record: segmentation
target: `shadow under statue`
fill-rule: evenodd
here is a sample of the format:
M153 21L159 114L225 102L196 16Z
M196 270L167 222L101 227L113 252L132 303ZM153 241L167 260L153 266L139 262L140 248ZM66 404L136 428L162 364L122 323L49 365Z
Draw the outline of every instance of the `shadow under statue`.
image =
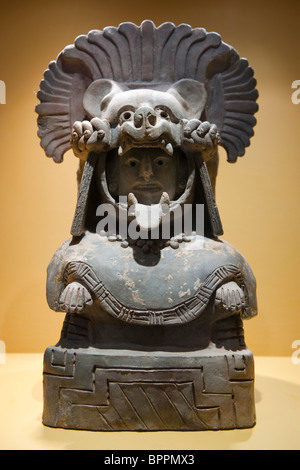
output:
M70 147L79 160L78 179L78 198L70 238L55 253L48 267L47 284L47 300L51 309L66 313L60 338L57 344L46 349L44 357L44 401L43 422L46 426L100 431L213 430L252 427L255 423L253 355L244 342L243 321L257 314L255 278L245 258L220 237L223 231L215 199L215 188L218 165L218 145L225 147L229 163L244 154L255 125L257 91L252 69L244 59L216 33L184 24L177 26L168 22L157 27L148 19L139 26L129 23L92 31L77 38L74 44L65 48L45 71L38 95L38 134L47 156L60 163Z

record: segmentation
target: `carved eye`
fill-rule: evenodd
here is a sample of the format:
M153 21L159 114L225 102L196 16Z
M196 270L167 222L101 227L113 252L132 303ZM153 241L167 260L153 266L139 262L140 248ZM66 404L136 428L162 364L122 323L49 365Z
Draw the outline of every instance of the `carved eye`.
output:
M127 164L125 165L132 167L132 168L137 167L140 163L140 161L139 160L132 157L131 158L127 158L125 163Z
M154 161L156 166L161 167L167 165L170 161L170 157L162 156L156 157Z
M158 110L159 114L160 117L167 120L170 118L168 112L164 109L159 108Z
M127 110L122 113L121 114L119 118L119 119L121 123L124 122L132 120L134 112L130 110Z

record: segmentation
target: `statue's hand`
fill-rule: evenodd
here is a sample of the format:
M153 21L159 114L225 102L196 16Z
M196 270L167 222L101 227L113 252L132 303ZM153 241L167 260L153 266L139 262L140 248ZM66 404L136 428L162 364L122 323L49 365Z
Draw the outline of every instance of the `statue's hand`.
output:
M243 290L238 286L236 282L231 281L221 286L216 292L215 301L215 305L223 308L228 311L233 312L237 311L242 309L246 304L245 296Z
M75 121L72 128L71 144L74 154L82 160L86 160L89 153L93 151L99 153L107 151L109 149L110 133L110 126L107 120L102 120L96 117L89 121L85 120L81 122L79 121Z
M78 313L82 312L85 306L89 306L93 304L92 298L88 290L84 286L77 282L72 282L66 286L61 295L59 301L59 310L68 312L73 313Z
M220 142L220 136L216 125L212 124L207 121L202 122L196 119L193 119L188 121L184 122L183 133L183 138L182 149L188 153L201 152L204 160L205 161L209 160L213 156L214 156L217 150L217 146Z

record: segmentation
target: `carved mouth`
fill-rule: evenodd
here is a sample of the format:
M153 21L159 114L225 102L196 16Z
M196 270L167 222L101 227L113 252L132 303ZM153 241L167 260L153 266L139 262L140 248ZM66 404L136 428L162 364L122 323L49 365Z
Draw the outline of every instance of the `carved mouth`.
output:
M166 122L164 122L150 128L144 126L140 128L135 128L131 123L125 122L120 129L120 136L118 152L119 156L123 156L127 151L133 148L159 148L161 149L170 156L173 156L175 146L176 148L180 143L180 133L177 124Z
M136 182L138 183L134 183L132 187L135 190L140 190L157 191L161 191L161 193L163 189L162 185L156 182L148 182L150 183L145 182L141 183L142 182Z
M135 140L127 139L119 145L118 152L118 156L122 156L130 150L134 148L159 148L161 149L170 156L173 156L174 151L173 146L171 142L166 142L165 139L155 141L139 142Z

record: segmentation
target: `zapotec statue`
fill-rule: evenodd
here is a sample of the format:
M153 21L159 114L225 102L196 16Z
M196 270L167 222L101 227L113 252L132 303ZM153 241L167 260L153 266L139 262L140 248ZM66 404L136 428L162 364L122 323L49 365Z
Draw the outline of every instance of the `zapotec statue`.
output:
M48 267L47 299L51 309L67 313L57 345L47 348L44 360L44 404L43 423L48 426L93 430L192 430L246 428L255 425L253 356L244 343L243 320L257 314L255 278L245 258L220 237L223 232L215 197L219 145L225 147L229 163L243 155L254 131L257 93L253 71L231 46L224 43L218 34L183 24L177 27L168 22L157 27L150 21L144 21L140 27L130 23L93 31L76 39L74 45L66 47L45 72L38 95L41 104L37 105L39 136L47 156L61 163L65 152L71 148L79 160L78 179L78 198L70 238L55 253Z

